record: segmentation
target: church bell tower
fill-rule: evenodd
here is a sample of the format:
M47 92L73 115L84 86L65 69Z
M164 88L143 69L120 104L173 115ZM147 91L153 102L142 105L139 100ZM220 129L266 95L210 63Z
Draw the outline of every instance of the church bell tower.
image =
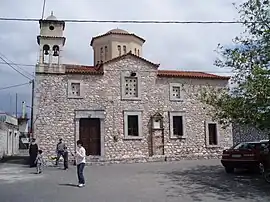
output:
M51 15L45 19L43 19L39 20L40 28L40 34L37 38L37 42L39 46L39 56L38 63L36 67L36 72L40 72L40 73L44 72L49 73L64 73L64 70L61 61L62 56L63 48L64 47L66 38L63 36L63 32L65 28L65 22L63 21L57 20L57 19L53 14L51 11Z

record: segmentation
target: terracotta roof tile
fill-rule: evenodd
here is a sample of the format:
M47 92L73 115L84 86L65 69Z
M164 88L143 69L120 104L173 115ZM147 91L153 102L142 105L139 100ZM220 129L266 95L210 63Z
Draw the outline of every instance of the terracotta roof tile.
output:
M96 39L106 36L113 34L116 35L128 35L133 36L141 40L141 42L142 40L144 44L145 41L146 40L132 33L126 33L116 32L110 31L104 34L99 35L94 37L93 36L90 43L91 47L93 43L95 39Z
M213 79L228 80L231 78L227 76L221 76L213 74L206 73L204 72L189 71L185 71L167 70L158 70L158 76L161 77L177 77L192 78Z
M124 57L130 55L141 59L157 67L158 69L159 64L155 64L145 59L135 55L130 52L126 54L113 59L106 62L99 66L87 66L83 65L65 64L67 74L80 74L99 75L103 75L104 73L103 69L103 65L123 58ZM167 70L158 70L158 72L157 76L162 77L175 77L204 79L215 79L224 80L228 80L231 78L228 76L221 76L213 74L205 73L206 72L188 71Z
M141 60L154 66L157 68L161 65L159 64L152 63L151 61L150 61L142 57L135 55L134 55L131 51L127 53L112 59L105 62L102 64L106 64L111 62L120 60L125 57L128 56L132 56Z
M89 66L77 65L69 64L65 64L66 69L66 73L71 74L86 74L97 75L101 75L103 74L103 70L102 66Z

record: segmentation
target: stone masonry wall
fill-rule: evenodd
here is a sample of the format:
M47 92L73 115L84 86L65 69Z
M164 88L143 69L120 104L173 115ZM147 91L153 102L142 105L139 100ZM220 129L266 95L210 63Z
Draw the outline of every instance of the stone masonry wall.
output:
M231 127L223 129L219 126L220 142L220 146L216 148L206 148L205 121L211 121L211 117L207 116L207 107L197 100L196 94L201 87L206 85L221 86L227 85L225 81L221 81L194 79L172 78L157 78L157 70L151 65L138 59L130 58L125 58L119 61L110 63L105 66L105 72L103 76L85 75L37 75L36 84L37 88L36 93L35 116L37 117L34 130L40 145L47 155L54 155L57 141L61 136L66 141L70 149L74 151L75 137L75 125L74 118L75 114L74 110L83 109L91 110L100 109L105 110L105 141L104 149L105 153L104 158L108 160L139 158L144 159L149 157L150 137L150 117L159 111L164 117L164 128L165 156L172 158L193 158L211 156L216 157L221 154L223 149L232 145L232 136ZM141 77L141 100L137 101L125 101L121 100L121 72L130 71L132 70L137 72ZM142 126L143 138L139 140L128 140L124 139L124 118L123 111L125 110L142 111ZM184 111L186 116L186 139L171 139L169 133L169 111ZM83 89L85 94L83 99L67 99L67 84L69 79L79 79L83 81ZM182 94L183 98L183 102L171 102L169 99L169 83L179 83L184 84ZM115 142L113 136L118 136Z
M253 127L249 126L241 126L237 124L233 124L232 126L233 136L233 144L235 145L241 142L256 141L262 140L266 140L269 139L268 134L267 132L264 132L257 129Z

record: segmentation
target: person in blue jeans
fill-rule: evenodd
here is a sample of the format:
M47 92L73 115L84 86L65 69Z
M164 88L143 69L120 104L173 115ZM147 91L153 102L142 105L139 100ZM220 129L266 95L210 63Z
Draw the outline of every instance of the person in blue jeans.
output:
M85 147L84 149L83 144L81 140L78 140L77 143L77 149L75 154L76 158L77 172L78 178L79 184L78 182L78 187L82 187L85 186L85 180L84 175L83 173L86 161L85 158L86 154Z

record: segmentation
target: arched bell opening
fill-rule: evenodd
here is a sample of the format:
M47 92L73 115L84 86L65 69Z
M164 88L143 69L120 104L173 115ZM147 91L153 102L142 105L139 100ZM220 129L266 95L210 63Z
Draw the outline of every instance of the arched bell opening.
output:
M57 64L59 63L59 57L60 49L58 45L54 45L52 51L53 49L52 62L52 63Z
M50 46L46 44L43 46L43 63L49 63L49 56Z

